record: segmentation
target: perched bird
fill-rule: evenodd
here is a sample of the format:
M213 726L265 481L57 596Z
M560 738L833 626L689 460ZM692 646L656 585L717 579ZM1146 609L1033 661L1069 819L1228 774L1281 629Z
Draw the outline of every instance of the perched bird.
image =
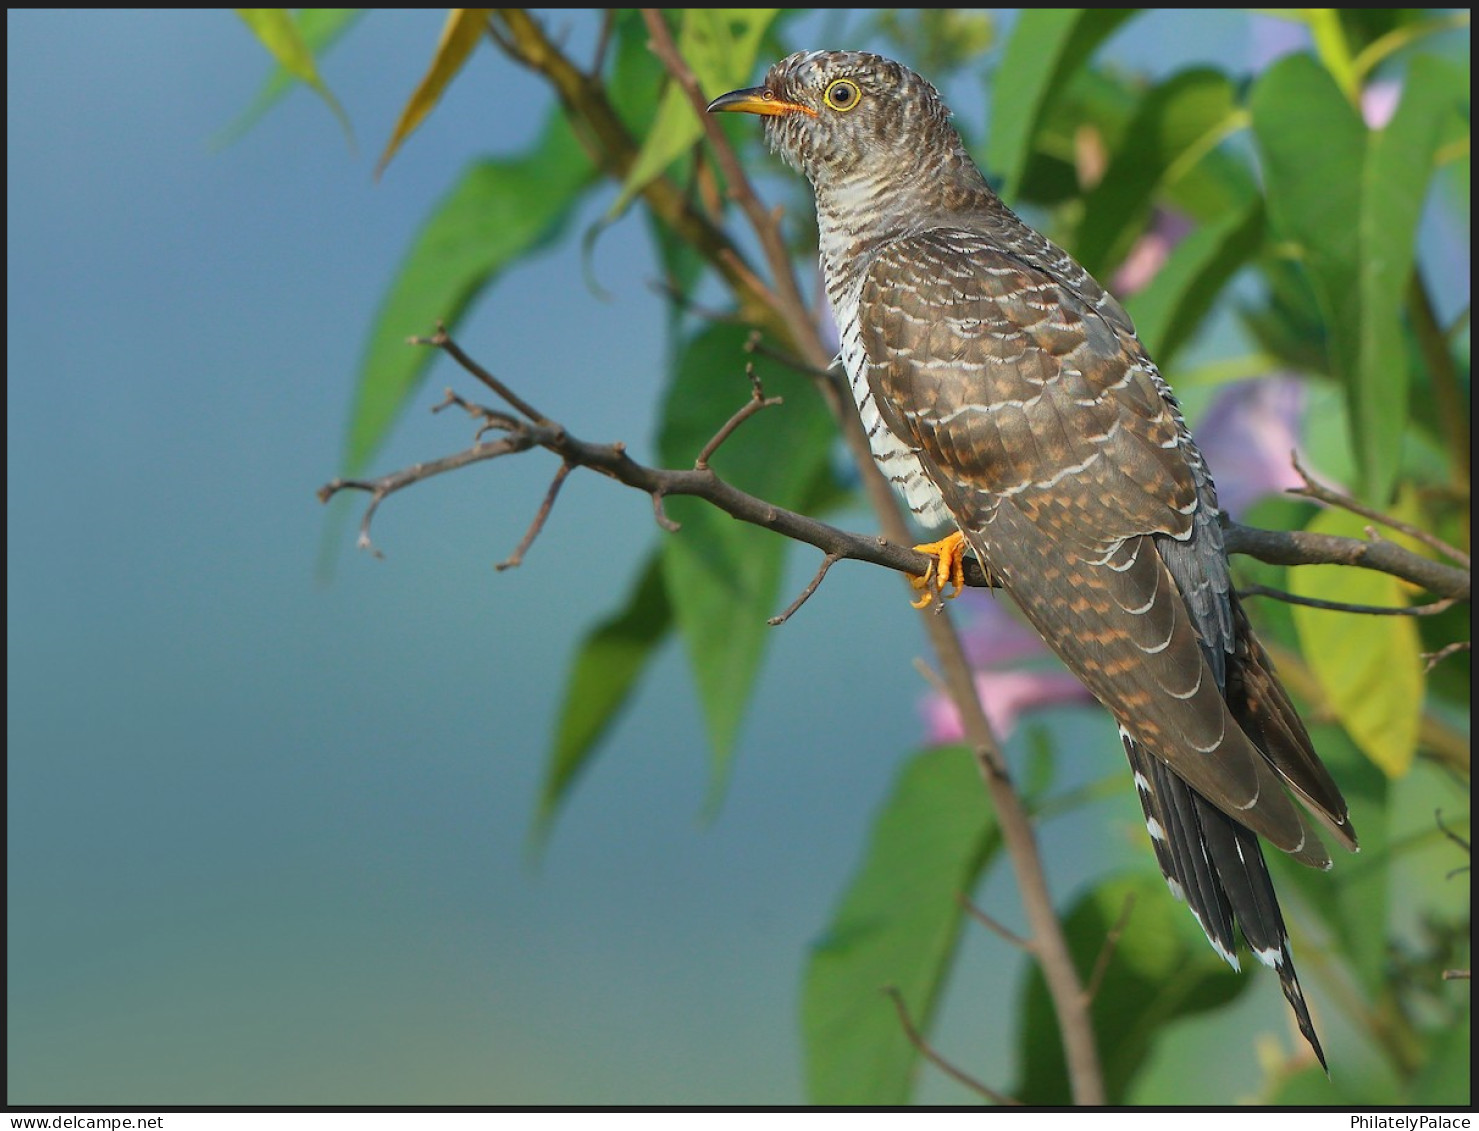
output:
M815 191L825 285L839 331L842 361L875 458L922 524L956 529L927 547L938 563L922 580L928 598L962 584L961 559L967 545L1049 645L1117 720L1159 866L1174 894L1187 902L1217 953L1236 967L1235 923L1256 956L1275 969L1301 1031L1325 1065L1258 837L1313 868L1331 867L1310 815L1349 850L1357 846L1346 803L1322 763L1239 603L1231 581L1214 482L1167 386L1124 310L1074 259L1007 209L972 160L933 85L898 63L868 52L812 52L794 54L771 67L762 85L723 94L707 109L761 114L770 146L807 177Z

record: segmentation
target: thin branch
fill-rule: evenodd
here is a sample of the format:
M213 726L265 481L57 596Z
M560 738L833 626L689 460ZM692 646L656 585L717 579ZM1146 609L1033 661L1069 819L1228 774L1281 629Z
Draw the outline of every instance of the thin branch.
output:
M806 306L797 287L788 251L775 215L766 212L753 190L738 158L716 120L706 112L708 102L723 91L703 92L692 70L681 56L662 16L660 9L642 9L642 15L649 32L651 49L683 92L703 126L729 188L729 194L740 206L758 236L778 293L778 313L790 324L793 337L801 341L813 330L806 320Z
M665 491L658 489L650 491L655 521L665 532L676 533L681 530L681 524L668 517L664 508L664 499Z
M1239 589L1239 596L1265 596L1291 604L1326 610L1365 615L1408 616L1418 617L1436 615L1453 607L1457 602L1457 598L1449 597L1428 604L1409 606L1377 606L1331 601L1301 596L1281 590L1261 585L1248 585Z
M1410 582L1440 597L1451 597L1466 602L1470 599L1470 573L1468 569L1447 565L1419 555L1394 542L1383 540L1374 542L1349 537L1304 531L1271 531L1229 523L1224 529L1224 543L1229 553L1246 555L1269 564L1285 565L1334 564L1354 566L1389 574Z
M915 1049L938 1068L969 1089L999 1105L1010 1106L1021 1106L1019 1101L993 1089L952 1064L930 1046L912 1022L901 993L896 987L888 986L883 989L892 1001L906 1036Z
M589 73L593 76L598 76L604 66L607 53L615 26L617 14L616 9L604 9L602 13L602 18L600 30Z
M526 450L534 444L528 436L514 434L499 440L476 444L467 450L439 459L416 464L376 479L365 480L336 478L318 489L317 496L323 504L342 491L351 490L369 493L371 498L360 524L357 545L377 558L384 556L374 545L370 535L370 528L381 502L392 494L433 477L479 462Z
M1013 946L1031 955L1037 955L1037 949L1032 939L1019 935L989 915L964 894L957 894L957 902L972 918Z
M500 381L465 353L448 334L444 324L438 320L436 333L429 337L413 337L409 339L409 344L442 349L452 357L468 372L475 377L518 412L537 424L549 424L549 419L515 394Z
M1443 835L1459 847L1466 855L1471 852L1470 842L1460 836L1445 825L1442 820L1441 809L1435 809L1434 819L1437 827Z
M824 557L821 565L812 580L795 600L781 613L768 619L767 624L771 626L777 626L787 621L812 595L817 589L833 564L842 559L836 554L828 553Z
M1121 913L1106 936L1088 983L1084 990L1086 1001L1092 1003L1097 996L1117 945L1127 925L1135 903L1134 893L1127 893Z
M522 565L523 556L543 528L557 498L559 491L565 480L573 469L573 465L568 462L562 462L526 534L509 557L494 567L499 572Z
M1426 662L1424 670L1425 674L1432 672L1441 661L1461 652L1471 650L1471 641L1454 641L1433 652L1420 654Z
M1472 564L1469 555L1422 529L1371 508L1355 499L1315 480L1295 457L1292 463L1305 482L1305 487L1289 489L1287 493L1321 501L1370 519L1391 529L1407 535L1467 568Z
M708 470L709 460L717 450L739 426L765 408L778 406L784 403L781 397L766 398L763 386L751 363L747 363L746 371L752 387L751 399L730 418L708 442L695 459L695 469Z

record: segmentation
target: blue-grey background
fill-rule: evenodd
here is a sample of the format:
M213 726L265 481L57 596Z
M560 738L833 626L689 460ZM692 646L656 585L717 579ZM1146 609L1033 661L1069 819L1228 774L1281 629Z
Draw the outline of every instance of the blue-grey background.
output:
M11 12L8 18L8 1099L13 1103L785 1103L803 1099L797 1015L802 964L859 856L870 816L919 736L921 633L896 578L847 564L774 640L723 806L707 816L708 749L681 651L667 648L560 821L540 867L525 852L542 762L568 659L581 629L615 605L655 536L648 499L589 474L575 475L524 569L494 573L526 527L555 467L539 454L480 466L390 500L375 526L384 561L351 551L353 522L333 526L312 492L336 472L353 377L369 320L416 226L469 159L530 140L548 102L542 87L489 50L481 52L377 184L370 166L431 54L442 14L374 12L325 60L322 71L356 124L357 153L316 98L298 90L239 142L217 151L209 141L246 106L269 67L265 52L229 12ZM643 225L634 216L600 239L591 264L608 297L588 292L575 249L560 250L515 273L480 301L461 335L468 348L577 433L651 453L653 407L663 381L662 316ZM973 931L936 1034L940 1046L987 1081L1009 1084L1017 953ZM1113 863L1144 858L1130 790L1119 800L1043 827L1058 899ZM1181 11L1141 19L1106 49L1134 65L1246 55L1246 16ZM384 470L464 446L466 422L426 412L446 383L477 392L443 364L376 464ZM1066 710L1053 720L1065 782L1096 778L1116 768L1113 732L1094 711ZM1250 1026L1282 1032L1277 990L1266 978L1238 1009ZM1002 920L1020 924L1013 884L997 874L978 895ZM1224 1054L1229 1094L1258 1080L1251 1045ZM1230 1046L1225 1016L1216 1029L1188 1026L1182 1048ZM922 1098L958 1102L966 1093L928 1072ZM795 556L793 593L817 563ZM557 12L582 35L589 19Z

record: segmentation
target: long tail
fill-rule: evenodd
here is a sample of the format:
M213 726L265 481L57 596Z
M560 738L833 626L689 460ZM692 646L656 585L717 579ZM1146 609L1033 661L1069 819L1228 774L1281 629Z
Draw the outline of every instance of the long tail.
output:
M1255 955L1276 971L1299 1028L1328 1074L1328 1066L1295 970L1283 917L1257 836L1204 800L1156 757L1144 752L1123 728L1119 729L1127 753L1159 866L1174 895L1186 902L1217 952L1237 970L1235 922Z

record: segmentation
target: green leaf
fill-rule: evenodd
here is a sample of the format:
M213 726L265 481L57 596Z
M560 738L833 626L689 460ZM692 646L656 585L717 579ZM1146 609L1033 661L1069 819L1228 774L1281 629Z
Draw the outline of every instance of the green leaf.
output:
M1418 225L1434 168L1440 130L1454 104L1444 65L1428 56L1416 56L1409 65L1401 103L1387 127L1369 137L1364 167L1360 229L1362 245L1360 285L1362 315L1359 330L1357 367L1352 392L1352 408L1367 498L1384 502L1391 494L1402 452L1402 440L1408 418L1410 369L1402 322L1414 265Z
M1409 410L1409 360L1403 337L1402 313L1412 270L1416 232L1442 129L1454 109L1454 85L1443 64L1419 57L1412 61L1401 107L1386 129L1372 135L1329 74L1307 55L1283 58L1261 77L1250 99L1255 137L1263 159L1271 228L1303 261L1328 328L1331 370L1344 383L1350 403L1351 437L1364 498L1384 504L1395 482Z
M986 169L1002 179L1002 196L1009 201L1016 196L1036 141L1038 128L1049 106L1072 74L1113 31L1139 10L1131 9L1023 9L1006 44L992 88L992 120L986 152Z
M1084 200L1084 215L1075 249L1076 258L1096 277L1106 278L1130 250L1165 183L1180 179L1227 134L1240 118L1231 82L1224 73L1206 68L1196 68L1178 73L1150 90L1143 99L1119 149L1114 152L1104 176Z
M372 325L352 407L344 462L347 475L361 471L415 391L435 356L435 351L407 345L407 337L432 333L439 318L452 329L475 297L516 260L553 240L570 217L594 171L562 115L556 113L533 148L521 156L478 161L471 165L421 228L396 275Z
M303 43L313 57L321 56L365 13L364 9L302 9L289 14ZM262 118L292 87L297 80L282 63L277 63L249 105L236 120L222 130L211 142L216 146L224 146L235 142Z
M1189 340L1232 278L1261 248L1265 220L1261 202L1255 199L1241 212L1229 213L1219 220L1196 229L1176 247L1148 286L1128 300L1127 308L1148 351L1166 369L1177 351Z
M705 501L671 497L665 508L682 529L662 539L662 562L667 591L688 652L711 739L715 795L725 779L739 727L771 630L766 620L777 611L786 540L764 529L734 520ZM818 492L818 479L830 475L829 456L834 432L830 416L808 379L766 358L743 352L749 330L736 324L710 327L691 340L677 361L676 378L665 401L658 446L665 466L690 467L705 445L752 393L744 369L751 360L768 396L783 396L784 404L766 410L734 432L715 453L710 464L725 481L781 507L797 509Z
M335 115L352 147L353 132L347 116L342 107L318 74L312 51L287 9L236 9L237 14L275 58L284 70L316 92Z
M1093 1002L1091 1018L1100 1054L1108 1104L1124 1104L1132 1080L1145 1064L1161 1031L1176 1019L1223 1006L1238 996L1248 983L1237 975L1202 940L1188 911L1171 896L1159 874L1139 873L1099 884L1072 908L1063 922L1075 965L1086 976L1093 970L1107 938L1131 899L1134 903ZM1017 1047L1023 1063L1020 1084L1011 1094L1027 1105L1062 1105L1070 1102L1071 1094L1054 1011L1038 966L1028 970Z
M1472 1104L1471 1081L1472 1076L1470 1006L1465 995L1465 1003L1456 1022L1433 1034L1427 1061L1410 1086L1408 1103L1424 1105L1450 1105L1464 1109ZM1450 981L1454 994L1461 992L1467 995L1468 985Z
M753 69L759 47L767 28L781 10L685 9L677 42L679 52L691 68L704 94L711 98L745 84ZM612 218L622 213L638 192L694 146L703 134L703 126L682 88L671 82L663 94L655 117L607 218Z
M1266 853L1277 891L1299 892L1304 910L1312 912L1324 923L1325 933L1304 934L1298 916L1301 902L1287 901L1286 910L1291 925L1294 961L1305 975L1327 982L1320 972L1328 954L1338 955L1354 974L1368 1000L1377 1000L1390 973L1388 941L1390 893L1393 863L1389 810L1391 783L1357 748L1347 732L1332 723L1312 723L1309 729L1313 743L1349 805L1351 822L1360 840L1359 854L1337 853L1329 873L1304 867L1273 851ZM1303 946L1307 938L1315 946Z
M961 747L917 754L903 769L885 806L872 827L866 853L822 939L814 946L804 978L802 1012L808 1095L812 1103L827 1105L896 1105L908 1102L919 1054L907 1038L885 987L897 988L917 1029L927 1031L959 942L963 913L960 897L969 894L1001 845L975 760Z
M1353 614L1295 605L1292 611L1303 655L1338 719L1365 754L1391 778L1405 774L1415 754L1423 700L1423 666L1419 633L1410 617ZM1339 565L1304 565L1290 571L1289 589L1298 596L1359 605L1398 607L1406 605L1403 582L1385 573ZM1348 511L1330 510L1318 512L1307 528L1311 532L1363 539L1367 520Z
M580 644L570 668L550 750L547 759L533 836L536 847L544 841L558 811L579 774L585 770L603 736L627 703L646 665L669 635L673 619L662 580L659 559L654 555L644 564L636 582L620 609L591 629Z

